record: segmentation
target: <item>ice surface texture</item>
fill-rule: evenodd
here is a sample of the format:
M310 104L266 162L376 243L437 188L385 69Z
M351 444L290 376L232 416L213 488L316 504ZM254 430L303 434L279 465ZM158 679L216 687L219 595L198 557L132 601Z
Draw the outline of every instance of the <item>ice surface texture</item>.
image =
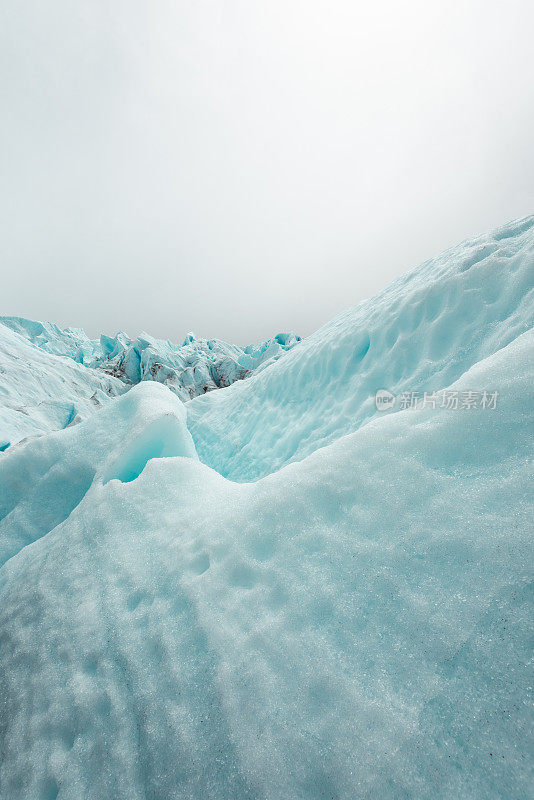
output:
M308 454L367 423L377 412L375 405L375 391L385 388L398 396L405 391L431 392L447 387L474 364L503 347L534 325L534 216L451 249L400 278L379 295L342 314L302 342L275 367L267 367L248 381L206 398L198 397L188 404L188 420L200 459L233 481L254 480Z
M229 344L221 340L196 338L191 332L180 346L145 335L132 339L122 332L113 337L102 335L99 342L88 338L83 330L68 328L64 330L53 324L37 322L17 317L0 317L0 345L5 328L9 328L32 345L47 353L67 357L92 369L97 375L102 372L114 376L128 386L146 380L162 382L184 401L217 388L225 387L248 376L257 369L275 361L301 340L295 333L280 333L273 338L259 344L245 347ZM0 388L3 382L0 375Z
M532 400L534 332L528 327L533 297L525 275L532 266L532 219L450 252L401 281L376 300L344 315L251 379L184 404L163 385L145 381L72 428L28 440L0 454L0 734L0 797L4 800L346 800L527 799L532 788L532 676L528 664L533 613L532 538ZM499 391L497 409L420 409L373 415L365 393L374 389L374 373L379 388L420 387ZM229 441L251 431L249 448L243 447L242 483L230 480L196 458L219 459L215 430L227 408ZM412 312L420 295L437 297L433 312ZM398 333L396 345L386 343L390 329ZM350 396L362 399L348 415ZM471 272L479 268L486 277L478 283ZM498 248L491 256L485 249L490 239ZM380 332L379 321L388 319L391 327ZM225 460L237 472L238 457Z
M65 520L83 498L95 479L103 483L116 479L125 482L133 481L142 471L149 459L176 456L196 458L195 447L185 423L185 410L182 402L158 383L132 389L104 413L92 415L84 425L37 438L28 439L4 455L0 467L0 566L21 548L51 531Z
M250 345L244 348L218 340L197 339L193 334L189 334L180 346L144 335L133 340L121 333L114 338L101 336L102 355L97 355L94 365L133 384L146 380L154 380L165 384L184 401L218 388L225 387L248 376L259 367L275 361L301 339L293 333L280 335L258 345Z
M98 371L88 369L65 355L54 354L32 343L17 330L2 323L0 317L0 451L4 451L10 446L27 437L66 427L89 415L109 398L124 392L126 387L122 381Z

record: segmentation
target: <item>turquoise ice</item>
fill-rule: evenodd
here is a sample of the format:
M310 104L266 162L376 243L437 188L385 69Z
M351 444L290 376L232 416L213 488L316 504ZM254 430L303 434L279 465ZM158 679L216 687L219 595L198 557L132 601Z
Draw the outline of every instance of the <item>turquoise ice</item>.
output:
M164 384L147 380L102 403L77 424L11 445L0 456L0 795L3 800L352 800L527 799L534 781L532 752L533 482L534 218L527 218L451 250L400 279L379 296L356 307L242 381L185 402ZM402 396L438 395L439 402L403 407ZM389 390L396 400L385 412L376 408L376 390ZM89 372L85 364L42 351L49 356ZM19 391L10 378L11 403ZM459 404L441 403L445 393Z

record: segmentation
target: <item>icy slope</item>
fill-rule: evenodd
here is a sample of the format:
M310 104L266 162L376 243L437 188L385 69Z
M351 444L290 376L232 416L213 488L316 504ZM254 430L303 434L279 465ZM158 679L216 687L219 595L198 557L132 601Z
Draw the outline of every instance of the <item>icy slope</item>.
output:
M115 478L127 482L133 480L141 473L149 459L174 456L196 457L194 445L185 423L185 410L182 402L166 389L154 382L141 389L132 390L106 408L106 414L91 415L79 432L77 426L24 442L12 448L0 464L0 565L24 547L47 533L64 521L83 498L95 479L105 483Z
M383 415L301 461L250 485L231 482L196 460L183 424L183 407L164 387L143 383L73 429L26 442L0 458L0 487L8 486L2 539L15 554L0 570L0 797L4 800L208 800L394 800L527 799L532 785L530 695L531 675L526 665L532 616L532 423L533 335L530 331L471 369L450 390L493 387L499 390L499 408L464 411L435 408ZM52 501L68 474L83 484L67 518L46 534L35 510ZM491 349L487 332L479 347ZM58 469L59 486L48 477ZM161 449L171 439L177 449Z
M529 217L449 250L393 283L386 291L344 313L302 342L281 360L246 381L209 396L196 398L188 406L188 421L200 459L234 481L255 480L361 427L377 415L375 392L385 388L398 397L393 411L400 410L402 392L431 392L445 388L476 363L500 349L534 324L534 217ZM473 386L472 390L492 388Z
M101 370L120 379L129 386L144 380L157 381L165 384L184 401L217 388L225 387L250 375L253 371L277 360L301 340L295 333L280 333L273 338L259 344L242 347L230 344L218 339L199 339L189 333L181 345L157 339L145 334L133 339L122 332L113 337L102 335L99 342L88 338L83 330L70 328L63 330L54 324L37 322L17 317L0 317L0 323L24 337L32 344L49 353L66 356L91 368Z
M56 429L64 428L90 414L110 397L125 392L124 384L117 379L74 362L71 356L53 354L46 349L30 342L26 337L0 322L0 451L28 436L36 435Z
M21 336L25 338L32 344L53 355L64 355L79 363L89 364L94 360L96 352L100 350L98 342L89 338L83 330L75 328L62 329L54 323L36 321L14 316L0 317L0 323L6 327L10 328Z

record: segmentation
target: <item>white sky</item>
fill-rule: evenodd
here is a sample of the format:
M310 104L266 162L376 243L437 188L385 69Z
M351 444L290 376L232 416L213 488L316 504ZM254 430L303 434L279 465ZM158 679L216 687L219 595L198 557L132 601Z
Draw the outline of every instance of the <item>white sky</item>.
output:
M0 312L84 327L92 335L124 329L133 336L142 330L179 341L188 330L245 344L291 328L305 336L340 311L385 286L395 276L462 239L534 211L534 4L529 0L436 0L361 2L343 0L39 0L0 0Z

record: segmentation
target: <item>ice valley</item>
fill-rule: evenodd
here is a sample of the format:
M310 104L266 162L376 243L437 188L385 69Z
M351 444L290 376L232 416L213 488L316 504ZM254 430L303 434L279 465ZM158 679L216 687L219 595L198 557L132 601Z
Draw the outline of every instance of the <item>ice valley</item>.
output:
M7 800L431 800L527 800L534 782L532 725L534 305L534 216L449 249L304 339L285 333L249 349L190 337L180 347L145 336L90 339L81 331L10 317L0 321L0 799ZM384 411L374 402L378 390L387 390L394 402Z

